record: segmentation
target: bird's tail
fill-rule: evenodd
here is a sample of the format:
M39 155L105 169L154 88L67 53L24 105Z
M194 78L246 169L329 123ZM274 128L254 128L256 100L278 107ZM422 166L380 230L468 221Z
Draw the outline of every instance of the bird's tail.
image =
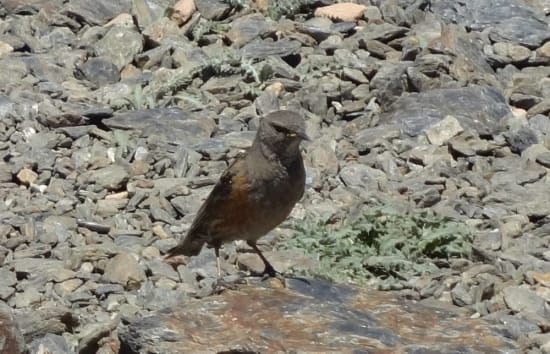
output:
M184 241L180 243L176 246L168 251L164 259L168 259L179 255L190 256L195 256L199 254L205 242L204 240L196 237L191 237L189 234L184 240Z

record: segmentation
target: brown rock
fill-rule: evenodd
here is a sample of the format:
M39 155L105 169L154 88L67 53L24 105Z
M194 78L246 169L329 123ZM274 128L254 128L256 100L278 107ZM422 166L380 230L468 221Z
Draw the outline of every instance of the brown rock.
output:
M550 288L550 272L543 273L537 272L532 272L531 274L534 280L544 286Z
M338 3L332 5L320 7L316 9L314 15L318 17L326 17L330 18L334 20L345 21L355 21L361 19L364 15L364 11L368 8L364 5L362 5L351 3Z
M550 42L546 42L546 43L537 49L536 52L537 56L545 58L550 58Z
M269 6L269 0L253 0L253 1L258 9L263 12L265 12L268 10Z
M174 12L171 17L172 20L176 22L180 27L187 22L191 17L196 10L195 0L178 0L174 6Z
M127 13L123 13L118 15L104 25L104 27L119 26L130 28L134 27L134 23L131 15Z
M35 182L38 177L38 174L32 170L27 168L22 168L17 175L17 178L21 184L28 185Z
M129 168L129 172L131 176L134 176L143 175L149 171L150 167L149 163L145 161L134 161L130 164Z
M344 285L333 285L325 281L286 279L287 288L257 283L198 300L189 300L174 308L161 310L154 315L131 322L120 334L121 344L134 351L172 353L225 352L245 350L249 352L279 352L283 351L352 353L357 352L381 353L432 352L470 352L489 353L512 350L513 345L500 335L485 321L469 318L450 304L425 304L406 301L387 292L369 291Z
M13 52L14 50L14 48L10 45L9 44L2 41L0 41L0 58L5 55Z

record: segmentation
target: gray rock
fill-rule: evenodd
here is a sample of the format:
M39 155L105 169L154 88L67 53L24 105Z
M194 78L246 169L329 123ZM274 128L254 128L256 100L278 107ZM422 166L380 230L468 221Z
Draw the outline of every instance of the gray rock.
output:
M144 136L157 135L163 137L165 142L174 142L189 146L211 136L216 126L213 120L205 115L199 114L188 113L177 108L171 108L167 109L155 109L141 110L117 114L113 118L105 119L102 121L109 127L115 129L133 129L141 131Z
M7 301L15 292L15 288L11 287L4 286L0 286L0 300Z
M531 145L539 143L536 133L528 127L523 127L516 131L504 133L506 140L510 146L510 148L513 152L520 153L526 149Z
M181 306L183 301L187 298L186 294L180 289L165 289L153 286L152 282L146 282L140 290L140 299L143 303L142 306L149 310L161 310L175 306Z
M211 20L220 20L227 16L231 8L227 3L217 0L196 0L195 4L199 13L205 18Z
M346 186L353 187L357 187L367 191L376 191L378 190L387 183L387 176L383 171L361 164L350 164L342 168L339 175Z
M175 281L179 281L180 279L178 274L171 266L166 263L162 262L159 260L152 260L146 264L147 268L151 275L150 278L153 280L163 277Z
M497 314L494 315L486 316L485 319L494 322L503 324L506 331L511 338L518 339L525 335L529 333L539 333L541 332L540 328L536 325L520 317L505 314L501 315Z
M45 350L49 351L50 353L69 354L73 353L69 345L64 337L60 335L53 334L47 333L44 337L36 339L29 344L30 349L32 353L38 353Z
M271 56L283 57L295 54L298 54L301 44L297 41L286 39L275 41L268 39L262 40L255 40L245 45L241 50L243 57L251 59L264 59Z
M48 334L58 334L60 335L68 330L68 326L74 325L78 323L78 319L73 315L71 310L61 305L54 307L41 307L36 309L21 311L16 314L16 320L26 341L27 342L32 343L35 339L42 338Z
M504 300L509 308L517 312L528 312L537 313L542 315L546 314L546 316L550 315L545 301L534 292L527 288L516 286L510 286L503 289Z
M540 46L550 38L549 28L547 22L532 18L524 18L515 16L503 20L494 26L489 33L490 38L495 41L508 41L534 49Z
M547 168L550 168L550 151L545 151L547 152L544 152L537 154L536 159L537 162L543 166Z
M231 41L233 46L241 47L255 39L264 35L273 30L273 23L261 15L257 14L251 14L251 15L240 17L231 22L231 28L227 33L227 38Z
M15 273L3 268L0 268L0 287L7 287L15 285L17 282L16 274Z
M388 23L371 23L361 29L355 34L351 37L358 40L360 44L365 44L369 40L378 40L384 43L386 43L393 39L401 37L409 30L407 28L395 25Z
M145 272L134 256L128 253L120 253L110 260L105 267L105 271L102 277L103 281L122 285L128 288L134 288L139 287L140 283L144 281L146 278Z
M378 93L378 99L382 107L387 107L397 100L400 95L407 90L407 82L403 78L407 68L412 65L412 62L384 62L381 67L370 81L370 86L371 90L376 90Z
M98 187L98 188L110 190L119 190L125 187L125 185L129 179L129 175L127 169L119 165L114 164L103 168L90 172L86 180L91 183L95 183Z
M97 57L103 57L111 62L118 67L119 70L123 69L125 66L133 61L135 56L143 50L143 39L141 34L131 29L115 26L110 29L101 40L100 40L93 46ZM124 47L119 44L124 42Z
M504 97L499 91L489 87L472 86L467 88L451 89L439 89L417 94L412 94L400 97L392 106L392 110L385 116L385 121L398 123L403 132L412 136L416 136L422 133L425 129L442 120L445 116L450 115L455 117L464 129L471 129L480 135L491 135L500 130L499 121L511 113Z
M15 294L15 307L21 309L19 308L24 308L40 302L42 298L41 294L39 293L37 289L31 287L31 288L26 289L24 292Z
M63 268L63 262L59 260L51 259L27 258L19 258L21 259L16 259L10 262L10 264L13 268L16 273L29 274L36 274L41 272L45 269L55 271Z
M84 0L70 0L66 5L64 12L70 15L76 16L77 18L93 25L102 25L119 14L124 13L130 13L132 8L132 1L128 0L116 1L116 2L105 0L100 0L93 3L93 4Z
M82 328L80 333L78 335L79 339L79 344L77 350L78 353L87 353L92 352L97 350L100 346L98 342L102 339L109 336L110 333L116 328L118 323L118 319L107 321L108 322L103 321L100 323L94 323L88 324Z
M453 23L458 23L468 28L478 31L496 25L514 17L528 21L531 20L543 20L543 15L536 9L532 7L527 3L517 0L490 0L486 1L468 0L459 3L447 0L436 0L430 5L430 10L441 17L445 21Z
M90 58L84 63L78 67L79 72L81 73L82 77L99 86L117 82L119 81L120 77L119 69L112 61L105 58L98 57L96 58Z

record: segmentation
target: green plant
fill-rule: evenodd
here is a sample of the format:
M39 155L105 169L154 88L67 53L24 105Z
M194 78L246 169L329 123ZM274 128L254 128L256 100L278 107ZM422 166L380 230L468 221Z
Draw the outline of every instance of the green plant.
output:
M314 1L310 0L280 0L276 1L270 1L267 11L268 16L274 20L278 20L283 17L292 18L297 14L305 10Z
M426 211L420 212L399 212L390 207L366 209L357 220L337 228L311 221L293 226L296 230L295 236L288 242L288 247L301 249L319 261L320 267L313 271L296 270L297 272L325 278L338 282L350 282L362 284L367 282L376 284L382 289L403 288L411 277L438 270L434 260L456 257L471 257L472 232L466 225L447 218L436 216Z

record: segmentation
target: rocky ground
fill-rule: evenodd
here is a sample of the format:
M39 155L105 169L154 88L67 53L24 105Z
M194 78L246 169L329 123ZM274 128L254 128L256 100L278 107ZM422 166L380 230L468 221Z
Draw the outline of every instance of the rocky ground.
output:
M469 225L475 230L472 257L439 261L437 270L407 279L392 295L414 303L437 302L440 306L498 329L501 343L493 348L509 352L550 353L550 33L549 0L371 0L344 9L322 8L334 1L179 1L175 7L173 0L2 0L0 12L0 317L18 324L22 337L0 328L0 349L9 352L23 341L31 353L138 353L140 330L130 325L171 305L181 308L211 303L216 272L213 254L208 250L176 270L161 261L161 256L184 234L201 203L229 161L251 142L260 115L280 107L298 110L306 117L311 142L303 145L308 171L308 191L291 216L295 220L311 219L338 226L359 209L392 204L416 210L426 209ZM230 278L258 265L238 244L226 248L224 269ZM267 256L284 269L315 263L295 250L274 250ZM279 228L264 239L263 248L270 250L293 233L289 228ZM371 331L367 336L388 344L386 331ZM405 334L393 327L395 339Z

